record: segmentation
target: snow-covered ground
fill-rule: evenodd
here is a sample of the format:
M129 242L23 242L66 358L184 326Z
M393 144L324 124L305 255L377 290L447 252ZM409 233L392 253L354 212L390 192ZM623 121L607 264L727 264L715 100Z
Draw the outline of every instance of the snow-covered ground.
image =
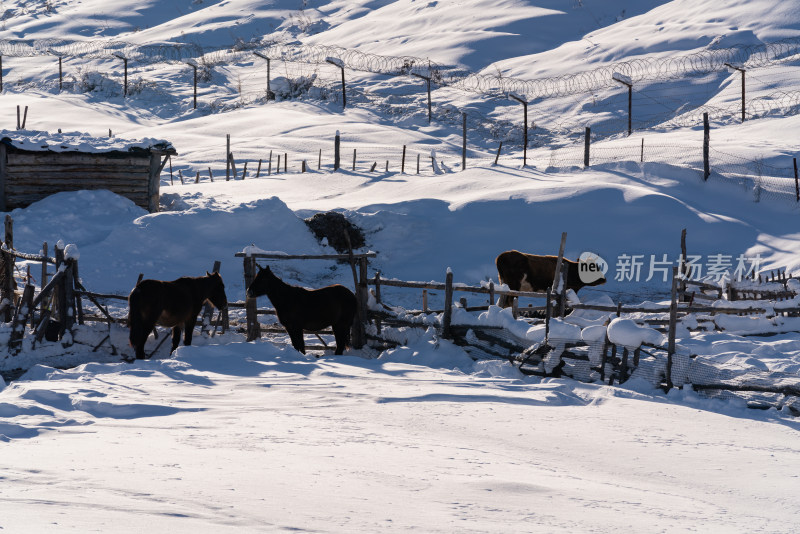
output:
M741 401L709 399L687 389L664 393L640 377L618 387L525 376L505 361L477 361L431 331L409 335L409 346L388 350L349 350L344 357L300 355L279 335L248 344L240 332L195 336L195 345L129 365L118 360L128 349L125 329L88 326L77 329L71 349L49 342L0 359L0 370L30 369L0 391L0 528L10 532L271 531L576 532L792 532L796 530L800 425L787 410L750 410ZM415 116L397 119L370 108L307 99L192 111L190 84L130 97L14 86L15 68L44 81L52 72L31 73L53 58L4 58L3 109L28 106L27 130L72 132L77 145L91 136L167 140L177 149L174 174L202 172L203 182L171 185L162 175L162 212L150 215L127 200L104 191L63 192L13 213L16 249L31 253L59 240L78 246L82 283L95 292L128 294L139 274L160 279L203 274L219 259L229 300L244 299L242 263L233 255L251 244L265 250L315 254L331 251L315 239L301 220L320 211L339 210L366 232L367 249L378 253L368 273L405 280L443 281L449 267L457 283L476 285L497 277L493 258L506 249L555 255L562 232L568 232L566 257L592 251L609 262L608 284L579 291L583 300L661 301L669 291L665 266L678 260L681 229L687 228L689 254L700 256L705 269L717 255L760 259L761 269L800 268L796 206L720 181L703 182L696 171L664 161L608 163L587 168L550 168L546 147L529 151L534 165L522 169L518 150L495 167L475 160L460 170L460 127ZM791 3L768 0L732 3L672 1L554 2L515 1L424 2L230 1L113 2L57 0L6 5L0 38L115 39L139 43L168 41L217 46L270 37L350 47L377 54L428 57L435 62L523 78L569 74L636 57L658 57L798 36L800 13ZM678 341L686 350L735 369L771 370L796 375L800 366L800 334L791 332L756 339L719 331L693 335L681 327ZM714 149L774 165L791 163L799 117L789 116L720 125L711 134ZM272 268L289 282L314 287L332 283L353 284L349 266L327 262L273 261ZM290 172L253 179L255 164L272 150L313 159L320 148L326 153L323 169L300 174L295 160ZM400 174L397 162L402 145L438 150L451 173ZM655 129L642 133L647 146L699 147L702 129ZM586 125L605 119L608 109L576 106L568 97L536 105ZM335 131L341 131L346 161L354 147L364 156L356 170L329 171ZM735 102L737 72L714 77L717 89L695 104ZM249 161L248 179L223 182L226 133L238 164ZM387 304L421 308L420 291L383 289ZM489 159L496 142L470 132L473 153ZM481 97L439 88L439 99L473 105ZM761 88L794 90L790 68ZM615 276L631 257L641 257L641 276ZM215 72L233 86L242 64ZM121 75L119 62L108 62L113 78ZM443 295L432 292L430 307L439 307ZM362 73L352 84L374 82ZM37 135L10 130L11 138ZM107 333L111 340L91 352ZM394 153L388 174L382 167Z
M2 527L9 532L140 532L146 529L176 532L280 531L345 532L405 531L444 532L644 532L729 531L793 532L797 513L797 423L700 399L693 393L676 391L667 398L652 392L521 377L499 362L475 363L446 342L427 341L368 360L356 356L317 359L265 342L181 348L175 358L135 364L88 364L65 372L39 367L3 391L3 444Z

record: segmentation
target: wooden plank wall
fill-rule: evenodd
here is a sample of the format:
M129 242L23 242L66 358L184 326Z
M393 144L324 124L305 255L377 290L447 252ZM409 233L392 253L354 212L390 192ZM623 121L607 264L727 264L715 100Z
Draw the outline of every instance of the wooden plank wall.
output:
M97 153L46 152L19 152L7 149L4 172L3 189L6 210L27 206L52 194L62 191L74 191L84 189L106 189L132 200L137 205L152 212L151 153L116 155Z

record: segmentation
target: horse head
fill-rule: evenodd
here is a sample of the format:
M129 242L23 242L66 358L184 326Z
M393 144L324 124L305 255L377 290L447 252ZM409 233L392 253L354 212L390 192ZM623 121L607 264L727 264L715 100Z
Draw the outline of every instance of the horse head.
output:
M269 266L262 267L256 264L258 271L256 276L247 289L246 293L248 298L255 298L267 294L270 284L274 282L277 278L271 270Z
M211 283L208 300L219 310L227 309L227 299L223 281L221 276L218 272L210 273L206 272Z

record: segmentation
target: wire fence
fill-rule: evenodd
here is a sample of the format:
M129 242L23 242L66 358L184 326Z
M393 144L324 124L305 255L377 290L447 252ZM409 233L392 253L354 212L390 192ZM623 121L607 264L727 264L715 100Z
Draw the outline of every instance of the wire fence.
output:
M128 105L143 106L156 115L174 116L192 109L196 102L185 97L197 91L197 106L208 112L222 112L251 104L266 104L273 100L311 100L369 108L400 120L426 121L430 119L459 126L464 118L471 135L466 166L521 165L523 125L518 119L520 105L505 98L507 92L516 92L529 99L528 163L544 169L583 166L585 153L573 143L582 139L585 124L592 123L591 165L628 161L657 162L702 170L701 148L661 144L644 146L613 138L628 130L666 129L700 125L706 112L715 125L762 117L794 115L800 112L800 92L789 89L795 79L800 88L800 38L755 46L709 50L677 58L645 58L615 64L579 74L533 81L482 75L412 57L381 56L337 47L266 43L240 43L228 49L210 49L192 45L139 45L110 41L67 42L58 40L20 41L0 40L2 92L23 92L34 89L52 92L88 94L91 101L125 98ZM711 149L712 178L750 190L755 201L780 199L797 201L792 164L778 165L772 160L752 160ZM355 146L355 166L344 148L342 168L437 174L462 169L460 147L444 143L434 154L424 145L406 147L404 159L401 147ZM301 147L283 148L282 170L289 170L288 155L295 170L314 170L332 166L330 142L308 143ZM748 68L750 98L742 105L737 75L726 73L726 64ZM633 79L629 113L627 91L611 78L617 72ZM438 87L428 112L426 78ZM343 91L340 65L348 69L348 85ZM188 181L200 170L186 168ZM493 153L502 141L505 151ZM256 164L248 166L252 177Z
M116 55L147 64L175 61L198 60L211 63L232 63L242 61L243 55L256 51L270 58L295 63L324 64L330 58L336 58L349 69L380 74L397 75L419 74L430 77L437 85L445 85L485 94L504 94L513 92L524 95L529 99L570 95L615 86L612 76L619 72L635 82L652 79L671 79L727 70L729 64L748 69L764 67L795 60L800 53L800 38L787 38L776 42L716 48L714 44L705 50L689 54L671 57L645 57L615 63L585 72L532 80L504 76L500 73L488 74L436 63L428 59L410 56L389 56L368 53L336 46L293 43L279 43L267 41L239 42L234 47L209 49L192 44L169 44L139 45L122 41L94 40L76 42L56 39L30 40L0 40L0 55L18 57L43 56L102 58Z
M586 146L570 146L562 148L543 147L529 150L525 158L520 148L509 150L498 144L495 152L470 145L464 153L462 147L444 143L435 147L420 143L399 146L366 144L345 139L341 141L339 168L345 171L430 176L450 173L475 168L525 168L547 172L571 172L584 169L587 155ZM333 172L335 168L333 140L301 139L286 145L247 150L247 157L234 157L234 168L226 170L213 169L208 165L177 164L172 172L172 161L162 172L169 172L173 182L179 179L185 183L213 181L224 179L248 179L287 173L314 172ZM796 176L793 158L786 156L750 159L712 148L708 151L710 174L706 182L723 184L742 190L755 202L779 203L792 208L800 207L800 185ZM646 140L630 138L593 142L589 148L589 167L623 164L661 164L689 172L688 177L700 183L704 180L703 144L671 143L654 143L652 136Z
M728 361L721 362L710 356L697 356L691 359L686 371L686 378L693 388L708 397L724 400L737 400L746 402L750 408L764 408L774 407L780 410L786 408L795 416L800 415L800 374L769 369L763 363L758 366Z
M495 140L521 145L524 130L518 103L507 99L511 92L527 100L530 106L530 146L570 143L590 123L597 139L612 136L628 130L627 92L613 77L619 73L633 81L630 120L632 130L679 128L698 125L707 111L716 125L738 121L743 112L738 97L737 73L730 74L726 65L747 69L748 93L743 110L746 119L796 114L800 108L800 79L800 38L758 45L713 49L676 57L634 59L575 74L531 80L474 72L412 56L383 56L332 46L277 43L258 41L221 49L181 44L138 45L116 41L67 41L51 39L32 41L0 40L6 91L42 90L88 93L100 99L127 97L133 105L146 106L157 114L182 112L194 106L194 73L197 69L197 105L207 112L218 112L272 100L305 99L369 107L392 117L424 119L428 113L426 79L434 85L430 111L437 121L457 123L466 111L471 128ZM347 70L347 86L343 94L340 65Z

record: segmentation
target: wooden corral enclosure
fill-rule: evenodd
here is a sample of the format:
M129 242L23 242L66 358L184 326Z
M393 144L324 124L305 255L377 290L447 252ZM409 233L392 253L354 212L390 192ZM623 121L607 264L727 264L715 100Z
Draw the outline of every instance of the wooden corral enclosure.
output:
M167 142L151 146L133 146L125 150L114 150L99 152L87 152L75 150L53 151L46 147L39 149L20 148L9 136L0 139L0 210L6 211L27 206L57 192L90 189L105 189L125 197L152 213L159 210L160 173L169 156L177 153Z

